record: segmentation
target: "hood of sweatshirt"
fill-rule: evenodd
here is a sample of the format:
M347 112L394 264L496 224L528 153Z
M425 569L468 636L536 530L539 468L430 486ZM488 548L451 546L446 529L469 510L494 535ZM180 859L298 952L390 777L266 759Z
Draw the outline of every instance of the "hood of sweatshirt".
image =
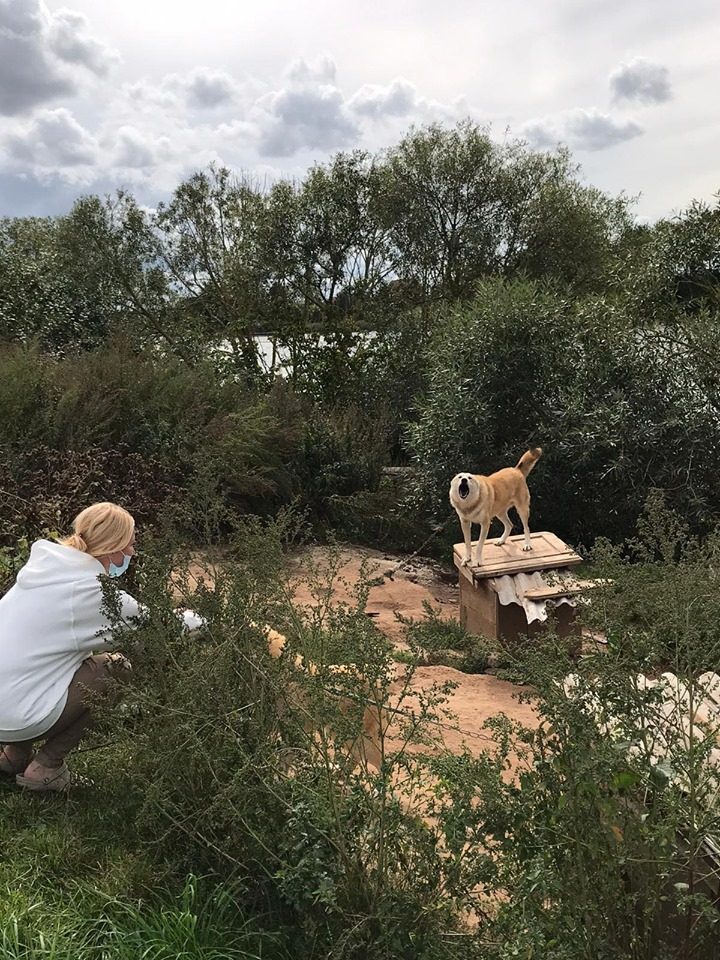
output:
M104 574L105 570L99 560L74 548L47 540L40 540L33 543L28 561L19 572L16 579L17 587L24 590L46 587L50 584L70 583Z

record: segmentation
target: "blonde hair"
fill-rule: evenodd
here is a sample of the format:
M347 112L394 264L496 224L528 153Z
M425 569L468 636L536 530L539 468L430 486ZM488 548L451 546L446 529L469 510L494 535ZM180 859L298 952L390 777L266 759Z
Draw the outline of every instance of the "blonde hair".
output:
M63 545L68 546L97 557L119 552L131 542L135 527L134 519L125 509L116 504L108 502L102 502L91 505L79 513L73 521L73 534L59 542Z

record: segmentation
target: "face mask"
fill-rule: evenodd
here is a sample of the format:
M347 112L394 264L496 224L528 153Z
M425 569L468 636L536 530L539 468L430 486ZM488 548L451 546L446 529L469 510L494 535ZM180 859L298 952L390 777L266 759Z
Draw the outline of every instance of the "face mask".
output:
M124 574L128 568L131 560L130 556L123 554L123 560L122 564L118 566L111 562L109 566L108 573L110 577L118 577Z

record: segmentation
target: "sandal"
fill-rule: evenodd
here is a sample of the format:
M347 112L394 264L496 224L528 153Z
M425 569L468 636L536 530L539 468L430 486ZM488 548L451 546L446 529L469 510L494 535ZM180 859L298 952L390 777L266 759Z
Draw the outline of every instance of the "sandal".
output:
M0 774L14 777L19 774L23 773L27 766L35 758L35 753L33 750L28 759L18 764L12 761L6 753L6 746L0 747Z
M71 787L80 786L93 786L93 781L80 775L72 773L64 763L57 769L47 768L47 775L40 779L32 779L20 774L15 777L17 785L32 792L41 793L53 792L58 793L68 793Z

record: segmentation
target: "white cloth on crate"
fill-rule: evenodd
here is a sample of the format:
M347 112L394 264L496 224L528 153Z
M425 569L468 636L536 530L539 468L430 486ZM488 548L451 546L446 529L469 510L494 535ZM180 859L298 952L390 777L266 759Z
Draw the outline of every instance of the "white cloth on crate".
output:
M500 604L505 605L516 603L523 607L528 625L534 622L546 622L548 618L548 606L555 607L563 603L576 607L576 601L568 596L562 595L551 598L538 600L526 597L526 592L531 589L548 587L550 584L541 573L536 571L531 573L520 573L492 578L491 583L492 589L497 593Z

